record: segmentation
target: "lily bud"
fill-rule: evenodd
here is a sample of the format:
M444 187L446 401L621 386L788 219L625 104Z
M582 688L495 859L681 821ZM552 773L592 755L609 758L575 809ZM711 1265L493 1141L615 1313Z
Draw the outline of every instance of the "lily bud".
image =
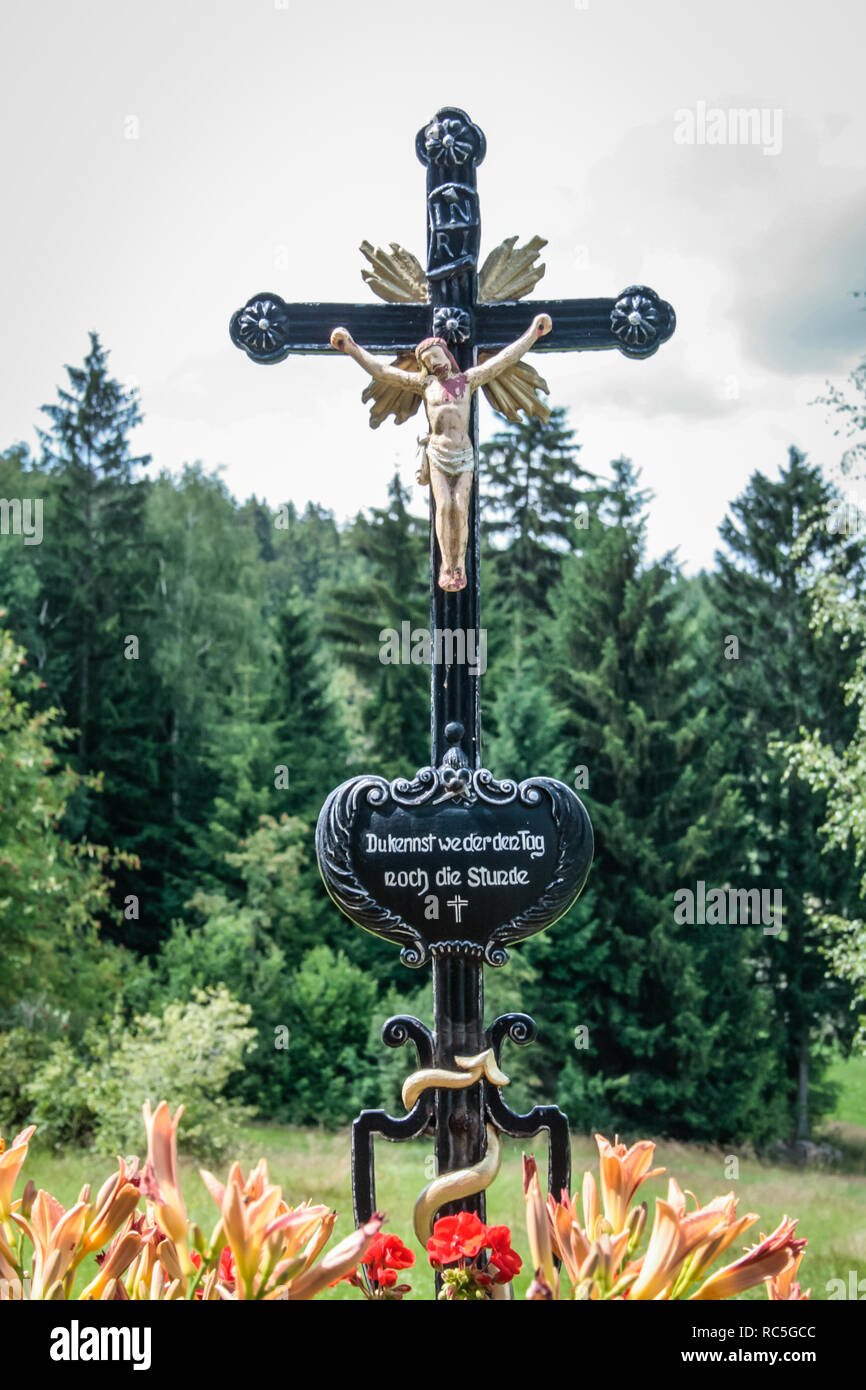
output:
M179 1279L183 1277L178 1258L177 1250L173 1242L166 1238L160 1242L157 1251L157 1256L159 1262L170 1279Z
M633 1208L629 1215L627 1225L629 1236L626 1253L627 1259L631 1257L641 1240L647 1219L647 1203L643 1202L637 1207Z
M585 1231L589 1241L593 1241L597 1233L596 1228L599 1212L599 1206L598 1193L594 1177L591 1172L585 1171L582 1186L582 1195Z
M209 1248L206 1241L202 1230L198 1223L192 1222L189 1228L189 1240L195 1250L204 1258L208 1253Z
M524 1156L524 1190L526 1210L527 1234L534 1267L542 1271L545 1283L552 1288L555 1280L549 1220L546 1204L541 1194L537 1169L534 1158Z
M580 1268L579 1275L581 1281L591 1281L594 1275L599 1262L599 1249L597 1244L594 1244L590 1254L586 1259Z

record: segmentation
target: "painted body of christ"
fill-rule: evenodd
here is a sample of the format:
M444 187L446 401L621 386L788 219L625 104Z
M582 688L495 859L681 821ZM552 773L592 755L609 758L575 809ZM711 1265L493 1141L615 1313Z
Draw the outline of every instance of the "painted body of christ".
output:
M390 365L359 347L345 328L335 328L330 339L332 347L354 358L373 378L422 395L430 432L424 440L425 458L418 473L418 482L431 487L435 501L435 525L442 561L438 582L445 591L459 591L466 586L465 558L468 539L468 514L475 460L469 429L471 393L520 360L553 327L549 315L539 314L520 338L481 364L462 373L444 341L439 338L427 338L415 349L420 371L406 371Z

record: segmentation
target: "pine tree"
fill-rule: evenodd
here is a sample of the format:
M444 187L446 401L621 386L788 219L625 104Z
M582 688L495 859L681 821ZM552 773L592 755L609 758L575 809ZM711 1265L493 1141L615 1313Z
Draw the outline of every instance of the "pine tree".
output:
M332 645L335 658L360 678L366 693L361 715L366 743L364 754L369 769L387 776L405 775L429 761L429 665L383 662L383 631L402 633L405 622L411 631L429 629L428 602L426 589L428 526L408 511L409 495L396 474L389 486L389 507L371 510L370 518L358 517L349 531L349 545L365 563L366 573L350 587L337 587L330 596L325 615L325 632Z
M329 692L329 672L321 656L314 628L312 609L296 589L287 599L276 621L278 666L273 695L277 762L288 770L283 810L314 825L320 809L330 792L349 775L347 739L340 712Z
M497 556L497 585L509 594L516 614L531 623L533 614L548 611L549 596L560 575L562 555L573 547L579 507L587 490L578 485L591 476L577 463L579 447L566 423L566 410L556 407L547 422L534 418L510 425L481 446L482 530L485 539L505 541Z
M119 683L122 617L141 613L142 573L139 563L147 486L135 480L135 469L149 464L150 456L131 454L130 435L142 418L137 394L109 376L108 355L93 332L83 367L66 367L70 389L58 388L58 402L41 407L52 423L49 429L39 431L42 453L41 467L52 477L51 534L42 575L56 581L47 601L63 611L63 630L54 644L63 651L49 660L49 689L56 690L66 711L78 729L78 756L87 767L104 711L102 701Z
M547 692L543 652L539 647L540 622L550 614L549 600L561 573L563 558L578 543L590 495L579 485L590 477L577 463L579 447L562 408L556 408L546 423L536 418L506 427L481 446L483 568L486 578L482 621L487 632L488 671L485 677L484 761L507 776L553 768L559 726Z
M25 653L7 631L5 610L0 613L0 781L0 1028L26 1019L31 1029L79 1034L108 993L121 989L125 955L99 939L99 924L112 917L110 873L120 868L121 858L102 845L70 840L63 829L66 804L82 780L61 757L68 737L55 708L36 712L33 703L41 682L29 669Z
M577 1123L714 1139L764 1131L774 1124L767 1107L774 1061L764 1045L766 1002L749 965L749 944L742 931L676 925L674 893L700 879L725 881L726 850L740 814L712 715L699 699L700 648L693 627L693 591L682 584L671 556L649 564L644 553L646 497L629 462L619 460L591 518L582 555L566 557L549 627L551 680L562 723L563 760L592 816L596 839L596 858L585 893L564 920L528 945L540 982L535 1008L546 1042L547 1076Z
M345 543L332 512L310 501L300 515L293 503L289 502L277 509L272 519L266 511L258 523L262 544L263 558L273 562L268 568L268 579L274 603L277 609L295 588L307 599L317 598L337 582L346 583L345 569L348 558Z
M730 765L738 769L750 830L750 848L741 870L743 885L780 890L785 913L782 933L765 938L765 967L774 1002L776 1045L784 1056L784 1084L791 1133L806 1138L811 1116L826 1108L829 1096L821 1084L828 1036L846 1043L852 1027L849 990L828 974L819 948L821 934L808 907L814 900L856 912L859 894L854 866L838 853L826 852L818 829L826 817L826 802L797 779L784 780L784 758L770 746L779 740L795 741L801 728L821 729L826 744L838 752L853 734L854 716L841 699L840 687L853 671L853 653L844 651L833 631L812 629L810 584L831 564L856 596L864 592L864 545L829 524L840 499L815 468L793 447L777 482L757 472L719 529L725 550L717 555L718 571L709 588L716 610L716 639L720 650L724 641L737 657L720 662L719 694L727 718Z
M115 884L119 902L131 905L117 935L127 944L148 948L159 930L157 914L166 813L158 692L153 649L146 637L150 617L154 552L143 521L150 484L139 472L151 459L132 453L131 435L142 420L137 394L109 375L108 354L92 332L89 351L81 367L67 367L68 388L58 388L58 401L42 408L51 425L38 433L43 451L38 466L45 495L43 544L34 550L36 623L24 629L36 648L35 659L45 682L44 702L59 705L76 732L75 754L78 772L103 774L104 795L93 799L83 788L66 809L69 833L113 844L140 857L142 867L135 874L122 869Z
M156 669L163 695L160 713L165 741L169 798L167 829L174 850L167 864L164 915L167 926L197 886L222 884L227 876L225 855L254 830L260 815L280 810L275 784L276 717L274 700L278 647L267 616L266 562L262 561L253 513L239 510L222 481L196 466L186 466L179 481L163 475L155 483L148 504L147 525L157 544L152 632Z

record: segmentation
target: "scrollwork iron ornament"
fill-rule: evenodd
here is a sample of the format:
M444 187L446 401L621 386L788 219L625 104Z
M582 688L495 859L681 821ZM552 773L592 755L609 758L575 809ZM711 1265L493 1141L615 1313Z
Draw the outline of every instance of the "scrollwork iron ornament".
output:
M675 327L675 316L671 305L660 299L656 292L646 286L630 286L619 295L611 313L610 324L612 332L617 339L621 351L626 355L637 358L645 358L653 354L663 342L671 336Z

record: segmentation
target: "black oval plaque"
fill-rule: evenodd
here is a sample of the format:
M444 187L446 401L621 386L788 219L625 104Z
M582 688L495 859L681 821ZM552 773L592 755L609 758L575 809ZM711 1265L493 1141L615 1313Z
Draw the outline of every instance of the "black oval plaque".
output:
M422 769L413 780L361 776L344 783L330 795L319 816L316 839L319 867L330 895L351 921L402 946L403 963L418 967L439 950L481 955L492 966L507 960L506 944L536 933L555 922L580 894L592 860L593 838L588 814L579 799L564 783L545 778L498 782L484 769L456 776L452 769Z

